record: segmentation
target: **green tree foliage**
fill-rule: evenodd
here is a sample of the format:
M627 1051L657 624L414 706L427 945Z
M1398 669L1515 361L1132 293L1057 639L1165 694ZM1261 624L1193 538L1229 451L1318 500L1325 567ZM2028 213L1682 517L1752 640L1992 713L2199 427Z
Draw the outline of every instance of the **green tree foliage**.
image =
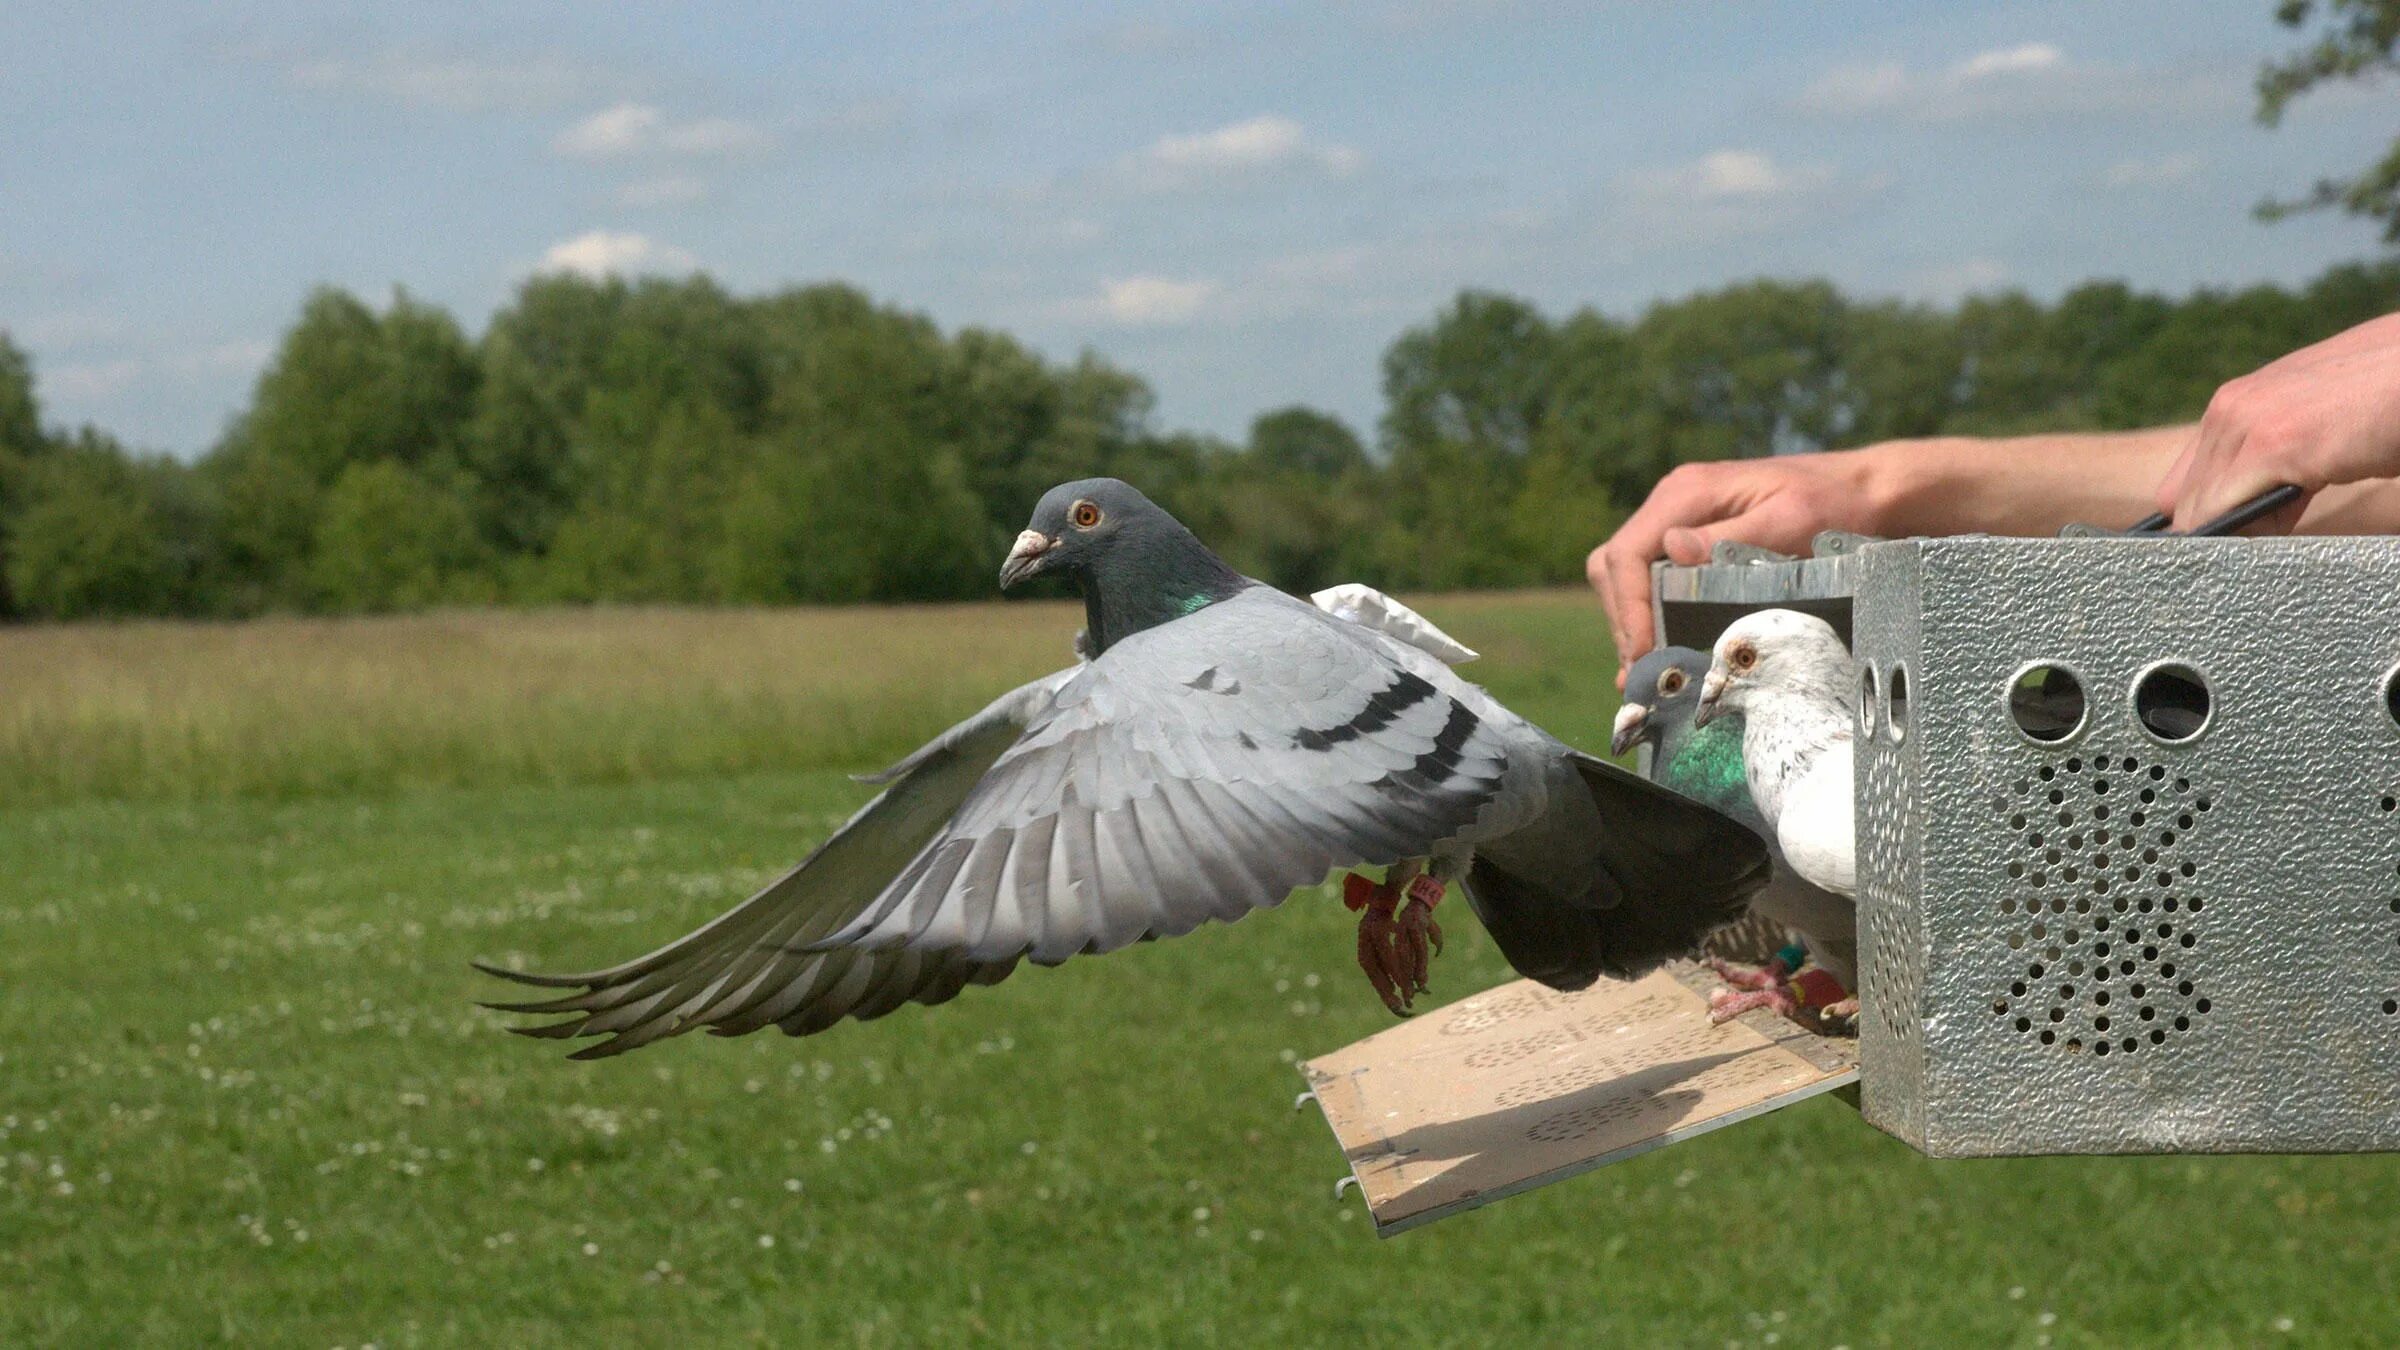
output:
M465 491L436 475L391 458L351 463L323 495L307 575L314 593L326 607L353 612L420 608L437 604L491 598L491 587L480 583L478 569L483 553Z
M2265 126L2277 126L2291 102L2326 81L2378 79L2400 69L2400 0L2279 0L2275 18L2284 26L2309 33L2308 41L2289 55L2264 67L2257 80L2257 116ZM2321 179L2299 198L2263 201L2256 210L2261 218L2273 221L2298 212L2334 208L2382 222L2385 243L2400 243L2400 139L2375 163L2351 177Z
M31 363L4 331L0 331L0 454L13 458L29 457L39 450L43 440Z
M30 460L45 448L31 363L4 331L0 331L0 613L13 612L15 607L5 588L6 560L12 551L7 532L26 490L25 478Z
M1298 405L1261 414L1242 445L1155 428L1148 386L1091 354L1055 362L990 329L951 332L838 284L735 297L706 279L621 281L546 275L527 282L478 339L403 293L380 311L336 290L311 295L241 416L196 465L136 457L98 433L45 433L25 357L0 338L0 575L13 616L383 610L489 602L831 603L988 597L996 560L1042 490L1064 479L1106 473L1136 481L1252 574L1298 590L1354 578L1392 587L1454 588L1552 583L1578 576L1586 552L1676 464L1930 435L2152 425L2195 417L2217 385L2307 342L2400 306L2400 262L2337 266L2303 289L2202 290L2179 300L2094 281L2048 304L2014 292L1973 297L1950 309L1848 299L1824 282L1752 281L1657 304L1628 319L1586 309L1555 317L1518 298L1470 290L1394 341L1384 359L1385 412L1372 445L1333 415Z
M57 619L170 612L190 605L195 571L189 531L195 523L175 498L184 473L178 466L134 459L106 435L88 429L52 445L23 468L23 494L9 521L8 593L26 614Z

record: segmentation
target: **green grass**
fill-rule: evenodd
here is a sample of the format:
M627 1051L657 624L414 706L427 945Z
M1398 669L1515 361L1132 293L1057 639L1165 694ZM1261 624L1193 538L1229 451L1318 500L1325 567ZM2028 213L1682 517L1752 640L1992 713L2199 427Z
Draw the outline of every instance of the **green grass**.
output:
M551 967L594 964L646 948L715 913L800 854L862 795L833 766L822 746L774 746L787 765L641 782L635 766L562 743L567 719L507 724L507 663L491 663L483 687L447 672L487 737L448 741L437 772L395 771L296 712L291 772L230 796L177 781L0 811L0 1344L551 1345L1095 1343L1892 1345L2381 1343L2390 1340L2400 1169L2384 1157L1927 1162L1825 1099L1379 1243L1352 1199L1330 1198L1341 1161L1318 1117L1289 1110L1301 1058L1389 1024L1349 959L1349 916L1318 894L1247 922L1048 971L812 1039L689 1037L596 1065L499 1031L468 958L517 954ZM1480 673L1521 707L1589 745L1607 723L1607 657L1587 601L1563 595L1435 602L1437 618L1490 655ZM912 735L999 685L1073 625L1065 610L886 615L893 650L935 649L963 630L1016 643L996 657L965 643L940 689L897 695ZM724 744L710 699L604 680L576 696L649 745ZM1449 999L1507 978L1491 947L1462 915L1435 987ZM796 675L780 700L762 679L760 725L802 726L824 683ZM603 614L574 643L604 669L623 667L630 625ZM785 622L796 650L823 616L722 616L725 643ZM309 757L341 757L367 789L307 796ZM194 630L101 631L151 661ZM674 615L684 642L708 642L716 616ZM185 689L235 725L243 696ZM326 638L340 650L372 646L376 624ZM694 669L723 671L737 658L693 649ZM536 617L567 642L579 616ZM507 631L520 617L446 621Z

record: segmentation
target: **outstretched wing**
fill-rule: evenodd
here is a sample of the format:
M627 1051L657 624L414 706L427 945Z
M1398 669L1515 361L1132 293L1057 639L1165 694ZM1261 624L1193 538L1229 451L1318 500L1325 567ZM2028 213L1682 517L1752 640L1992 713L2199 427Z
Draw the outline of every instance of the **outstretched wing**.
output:
M848 1016L871 1019L910 1001L942 1003L968 983L991 984L1008 975L1015 960L986 961L931 951L799 950L855 913L863 899L878 894L945 825L985 772L1076 671L1070 668L1012 690L872 780L888 785L802 862L736 908L676 941L622 965L583 974L541 976L478 963L478 968L513 981L580 992L539 1002L488 1005L509 1012L575 1014L566 1020L517 1030L536 1037L612 1036L575 1054L575 1059L610 1056L704 1024L721 1035L737 1035L775 1025L794 1035L810 1034Z
M701 1025L732 1035L774 1024L801 1035L848 1016L875 1017L907 1001L940 1002L968 982L995 983L1026 956L1043 965L1267 908L1339 867L1421 856L1467 827L1498 790L1510 753L1507 735L1398 659L1389 644L1263 586L1120 642L1093 663L1015 691L894 768L887 789L790 874L708 926L635 962L582 976L499 975L580 992L507 1010L574 1015L530 1035L613 1035L581 1056L612 1054Z
M875 901L820 945L952 950L990 961L1022 954L1046 965L1271 906L1338 867L1423 856L1467 827L1497 791L1510 754L1507 734L1413 668L1386 642L1261 586L1117 644L1069 683L961 805L954 821Z

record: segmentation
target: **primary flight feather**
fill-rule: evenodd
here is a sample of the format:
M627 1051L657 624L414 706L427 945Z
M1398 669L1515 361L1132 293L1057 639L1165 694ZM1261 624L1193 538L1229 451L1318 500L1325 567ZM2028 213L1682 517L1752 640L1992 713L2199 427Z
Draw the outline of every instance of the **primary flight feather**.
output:
M1441 656L1465 651L1403 607L1351 604L1353 623L1242 576L1136 489L1112 479L1064 483L1044 496L1001 569L1003 588L1043 575L1072 579L1086 600L1085 662L1012 690L874 779L885 787L804 862L719 919L641 958L581 975L492 974L575 992L508 1010L567 1015L527 1035L609 1037L577 1057L613 1054L701 1026L731 1036L773 1025L797 1035L1001 980L1023 959L1042 965L1238 918L1349 867L1386 867L1381 882L1351 878L1362 967L1395 1012L1423 990L1429 953L1440 941L1430 908L1454 878L1512 966L1557 988L1580 988L1601 974L1630 975L1692 949L1712 930L1739 917L1768 868L1759 839L1730 818L1565 746L1453 674Z

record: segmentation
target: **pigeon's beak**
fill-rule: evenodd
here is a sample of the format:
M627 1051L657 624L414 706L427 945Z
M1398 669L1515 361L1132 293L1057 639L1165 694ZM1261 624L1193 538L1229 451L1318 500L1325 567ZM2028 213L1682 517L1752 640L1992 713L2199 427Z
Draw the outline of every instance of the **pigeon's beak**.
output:
M1726 688L1726 678L1720 670L1712 669L1704 678L1693 721L1695 727L1704 727L1720 712L1720 700Z
M1614 719L1611 747L1612 754L1622 756L1634 745L1641 741L1648 728L1650 710L1647 705L1628 701L1620 709Z
M1058 539L1028 528L1018 535L999 572L999 584L1003 591L1027 578L1038 574L1043 568L1045 558L1057 547Z

